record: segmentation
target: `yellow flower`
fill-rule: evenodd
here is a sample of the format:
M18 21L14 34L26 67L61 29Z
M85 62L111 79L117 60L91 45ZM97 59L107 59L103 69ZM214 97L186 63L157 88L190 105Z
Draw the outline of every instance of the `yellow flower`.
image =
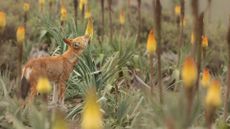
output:
M184 62L182 68L182 79L185 87L187 88L191 88L194 84L197 78L197 68L195 63L192 57L187 57Z
M202 36L202 47L204 48L208 47L208 37L206 36Z
M95 88L92 88L88 89L88 90L86 94L85 103L83 108L82 117L82 121L81 125L82 129L102 129L103 127L103 121L102 114L100 110L100 106L98 102L97 101L97 97Z
M60 12L60 16L61 14L60 19L62 21L66 21L67 17L67 11L65 7L63 6L62 5Z
M180 26L181 26L185 27L186 25L186 19L184 17L182 21L180 21Z
M21 44L25 41L25 29L23 25L22 25L18 27L17 30L16 35L17 41L20 45Z
M180 5L176 5L174 10L176 15L176 16L180 16L181 12L181 6Z
M64 115L61 111L57 110L56 112L55 110L53 125L52 124L52 129L68 129L68 125L66 119L65 121L65 116Z
M220 106L221 104L221 91L220 87L221 85L219 81L217 80L213 80L210 85L208 89L207 94L205 99L205 103L207 108L215 108Z
M93 24L93 19L91 16L88 20L86 31L85 30L85 35L88 35L91 39L93 37L93 33L94 29Z
M79 0L79 8L81 12L83 8L83 6L84 6L89 2L86 0Z
M84 17L86 19L90 18L92 15L91 14L91 10L89 6L87 6L86 11Z
M192 32L191 37L191 44L193 45L195 43L195 39L194 32Z
M210 83L211 79L210 72L209 74L209 69L207 68L206 67L203 71L202 80L201 78L201 83L203 87L208 87Z
M5 13L0 11L0 32L2 33L4 31L6 24L6 14Z
M36 89L37 89L38 93L40 93L45 94L50 92L52 88L52 87L48 79L44 77L40 77L38 81Z
M119 21L121 25L124 25L125 23L125 13L123 9L122 9L119 16Z
M156 41L153 29L151 29L148 36L146 48L148 53L150 54L154 54L157 48L157 41Z
M25 3L24 2L23 7L24 12L28 12L30 8L30 4L29 3Z
M43 10L45 4L45 0L39 0L40 11L41 10Z

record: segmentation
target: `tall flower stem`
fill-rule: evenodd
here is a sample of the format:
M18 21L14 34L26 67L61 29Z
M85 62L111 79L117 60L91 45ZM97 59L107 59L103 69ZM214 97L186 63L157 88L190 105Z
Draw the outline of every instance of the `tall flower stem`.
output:
M151 93L155 92L154 91L154 79L153 81L154 77L154 68L153 64L154 66L153 61L153 54L149 54L149 58L150 70L150 79Z
M28 14L26 11L24 14L24 22L25 30L27 28L27 24Z
M82 21L84 19L85 11L85 3L82 8L82 12L81 13L82 17Z
M199 9L198 4L198 0L191 0L191 5L193 17L193 25L194 39L194 44L193 44L191 53L193 56L194 58L195 56L195 54L197 50L196 48L197 46L197 40L198 36L197 33L197 29L199 29L197 25L198 25L197 21L198 23L198 17L199 13L198 15L199 10L197 9Z
M163 98L162 83L161 67L161 13L162 9L161 5L160 0L156 0L155 15L155 27L156 37L158 45L157 49L158 69L158 82L159 92L159 96L161 104L163 104Z
M153 11L153 23L155 19L155 10L156 4L156 0L154 0L152 1Z
M198 91L199 89L199 85L200 75L202 60L201 61L202 49L201 45L202 41L202 38L201 38L203 34L203 28L204 24L203 21L204 17L204 13L201 13L201 14L197 20L198 20L197 23L198 23L197 27L198 27L196 34L197 35L196 38L197 36L196 40L198 52L197 55L197 67L198 73L196 82L196 86L194 88L195 91Z
M101 29L102 33L101 31L102 38L102 42L104 39L104 26L105 28L104 19L104 0L101 0L101 19L102 25Z
M185 11L185 2L186 1L182 0L180 2L181 9L180 20L179 25L180 29L179 32L178 47L178 58L179 56L178 61L178 65L179 63L180 58L181 54L181 51L180 51L183 46L183 41L184 27L183 23L184 19Z
M112 0L108 0L109 12L109 20L110 34L109 32L110 37L110 41L112 41L113 36L113 32L112 19Z
M77 28L77 24L78 12L78 3L79 5L78 0L73 0L74 4L74 14L75 24Z
M191 88L185 89L187 100L187 105L186 109L187 107L186 112L187 112L186 117L187 118L186 121L186 126L188 127L190 123L191 116L192 112L193 100L193 91L192 86Z
M203 23L204 25L203 21L204 13L201 13L200 17L199 14L199 4L198 0L192 0L191 2L193 17L194 28L193 29L194 34L195 42L192 49L192 53L193 57L196 57L197 61L198 74L196 84L194 88L194 91L197 91L199 88L199 81L201 65L201 58L202 50L201 45L203 30ZM197 56L196 54L197 52Z
M137 0L138 4L138 28L137 39L137 43L141 42L140 41L140 35L141 31L140 33L141 29L141 0Z
M18 44L18 74L20 78L21 74L21 68L22 64L23 50L23 44Z

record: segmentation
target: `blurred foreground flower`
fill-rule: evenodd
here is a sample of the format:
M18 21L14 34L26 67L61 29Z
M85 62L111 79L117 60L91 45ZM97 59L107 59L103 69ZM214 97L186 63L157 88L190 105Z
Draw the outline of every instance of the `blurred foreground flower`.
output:
M195 43L195 39L194 32L192 32L191 35L191 44L193 45Z
M221 104L221 91L220 87L221 85L219 81L217 80L213 80L210 85L208 89L207 94L205 100L206 107L207 109L211 109L219 107Z
M83 6L84 6L89 2L86 0L79 0L79 8L81 12L83 10Z
M208 47L208 37L204 35L203 37L202 35L202 47L204 48Z
M157 41L156 41L153 29L151 29L148 36L146 48L148 53L150 54L154 54L157 48Z
M65 116L64 115L61 111L57 110L56 112L55 110L53 125L52 124L52 129L68 129L68 125L66 119L65 121Z
M29 3L24 3L23 6L24 13L25 11L27 13L29 11L30 7Z
M197 69L196 64L193 58L191 57L187 57L184 62L183 64L182 71L182 79L185 87L188 88L192 87L194 84L197 78Z
M87 27L86 28L85 35L88 35L91 39L93 36L94 27L93 24L93 19L91 16L88 20Z
M87 6L86 11L84 17L86 19L90 18L92 15L91 14L91 10L89 6Z
M125 12L123 8L120 12L119 17L119 21L121 25L124 25L125 23Z
M25 27L22 25L18 27L17 30L16 35L17 41L19 44L20 45L24 43L25 39Z
M39 5L40 11L42 11L45 5L45 0L39 0Z
M209 69L207 68L206 67L203 71L203 73L201 81L202 86L206 88L209 86L211 79L210 72L209 74Z
M0 32L1 34L4 30L6 25L6 14L4 12L0 11Z
M50 83L48 79L43 77L40 77L38 81L36 89L38 93L46 94L50 92L52 88Z
M102 114L100 110L100 106L98 102L97 101L97 97L95 88L90 88L86 93L85 103L84 106L82 114L82 121L81 125L82 129L103 129L103 121Z
M177 16L180 16L181 12L181 6L180 5L176 5L174 10L175 12L176 17Z
M60 12L60 18L61 22L63 22L67 20L67 11L65 7L63 6L62 5Z

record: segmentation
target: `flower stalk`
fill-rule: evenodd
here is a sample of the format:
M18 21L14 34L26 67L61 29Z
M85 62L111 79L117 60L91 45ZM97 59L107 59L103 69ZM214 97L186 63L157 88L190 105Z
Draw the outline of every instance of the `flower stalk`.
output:
M140 38L141 28L141 0L137 0L138 6L138 27L137 40L138 44L140 42Z
M155 10L155 27L156 37L158 45L157 50L157 57L158 63L157 61L158 67L158 81L159 93L160 103L163 104L163 96L162 83L161 62L161 14L162 8L160 0L156 0L155 5L156 3Z
M26 29L27 27L28 14L30 7L29 3L25 3L23 4L24 16L24 25Z
M74 6L74 14L75 24L77 28L77 24L78 12L78 8L79 4L78 0L73 0Z
M112 0L108 0L109 14L109 22L110 34L109 32L110 41L112 41L113 36L113 32L112 19Z
M101 24L102 22L101 30L102 42L104 39L104 29L105 25L104 20L104 0L101 0Z

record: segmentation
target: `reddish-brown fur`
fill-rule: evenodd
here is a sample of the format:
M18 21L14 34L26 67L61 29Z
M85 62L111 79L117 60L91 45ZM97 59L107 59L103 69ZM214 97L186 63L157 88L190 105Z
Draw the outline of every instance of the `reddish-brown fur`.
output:
M74 67L77 62L77 57L81 54L88 44L89 38L88 36L83 36L73 39L64 39L64 41L68 46L68 50L64 53L61 55L57 56L43 57L29 60L25 65L22 71L22 78L24 77L28 81L29 87L25 88L29 88L28 92L30 92L29 99L32 100L37 93L36 88L37 82L40 76L41 77L46 77L52 82L56 83L57 87L58 90L59 88L58 100L62 102L64 102L64 95L66 86L66 82L68 79L70 74L73 70ZM24 91L23 90L23 83L22 86L22 93L27 91ZM26 98L27 94L28 93L24 93L25 95Z

